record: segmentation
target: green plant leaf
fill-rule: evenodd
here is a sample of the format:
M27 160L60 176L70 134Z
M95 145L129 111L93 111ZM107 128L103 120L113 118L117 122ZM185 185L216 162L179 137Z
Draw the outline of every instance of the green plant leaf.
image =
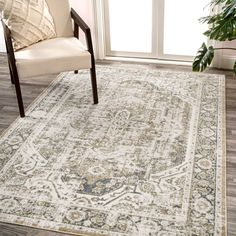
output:
M233 69L235 76L236 74L236 61L235 61Z
M208 16L200 18L200 22L202 23L206 23L209 25L209 29L203 34L205 35L211 39L221 41L232 40L236 39L236 0L212 0L210 4L212 7L212 13L214 13ZM214 9L219 6L220 4L220 10L217 10L218 13L216 15Z
M214 7L220 5L218 4L223 4L227 5L235 2L235 0L212 0L210 4L210 5Z
M207 31L203 34L205 35L210 38L210 39L215 40L223 41L236 39L236 22L234 14L231 13L231 14L226 17L222 16L219 18L217 18L208 31ZM234 10L235 11L236 13L236 10ZM227 14L226 12L225 14Z
M197 55L194 60L192 66L193 71L199 71L201 72L205 70L208 65L210 65L214 57L214 48L211 46L207 48L206 44L204 42L198 51L197 54Z
M236 11L236 0L232 1L231 3L226 5L223 9L223 17L225 18L230 16L231 14L234 18Z

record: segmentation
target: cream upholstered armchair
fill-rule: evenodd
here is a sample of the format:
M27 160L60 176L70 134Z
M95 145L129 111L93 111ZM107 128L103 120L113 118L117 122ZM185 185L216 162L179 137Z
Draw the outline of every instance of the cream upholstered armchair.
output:
M77 13L69 7L69 0L46 0L50 12L55 26L56 37L51 39L44 40L14 52L11 35L11 32L4 20L2 22L4 30L4 34L6 45L9 65L11 81L15 86L19 109L21 118L25 116L24 108L20 85L19 78L36 76L45 74L58 73L66 71L75 71L76 74L81 69L90 69L94 104L98 103L95 63L90 29ZM87 45L86 49L79 40L79 29L81 29L85 34Z

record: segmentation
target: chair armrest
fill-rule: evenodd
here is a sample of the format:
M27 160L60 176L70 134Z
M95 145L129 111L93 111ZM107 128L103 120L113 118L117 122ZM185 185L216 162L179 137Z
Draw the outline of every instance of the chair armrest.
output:
M91 32L89 27L78 14L72 7L71 9L71 16L74 21L74 36L78 38L79 38L79 32L78 28L79 28L84 32L86 39L87 46L92 58L92 64L95 64L94 57L93 46L92 41Z

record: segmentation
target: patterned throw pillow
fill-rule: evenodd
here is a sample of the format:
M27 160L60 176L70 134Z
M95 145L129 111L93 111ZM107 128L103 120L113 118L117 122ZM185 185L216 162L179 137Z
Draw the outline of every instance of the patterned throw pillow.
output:
M2 14L3 19L5 19L8 26L11 31L12 35L13 43L14 50L18 50L38 42L42 40L53 38L56 36L54 23L47 4L45 0L0 0L0 11Z

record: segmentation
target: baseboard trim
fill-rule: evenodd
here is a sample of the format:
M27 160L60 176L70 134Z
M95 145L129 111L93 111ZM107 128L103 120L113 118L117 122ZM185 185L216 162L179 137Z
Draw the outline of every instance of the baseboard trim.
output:
M130 62L142 63L153 64L161 64L174 65L191 66L192 66L192 62L184 61L165 60L155 59L141 58L137 58L121 57L117 57L107 56L102 60L113 61Z

